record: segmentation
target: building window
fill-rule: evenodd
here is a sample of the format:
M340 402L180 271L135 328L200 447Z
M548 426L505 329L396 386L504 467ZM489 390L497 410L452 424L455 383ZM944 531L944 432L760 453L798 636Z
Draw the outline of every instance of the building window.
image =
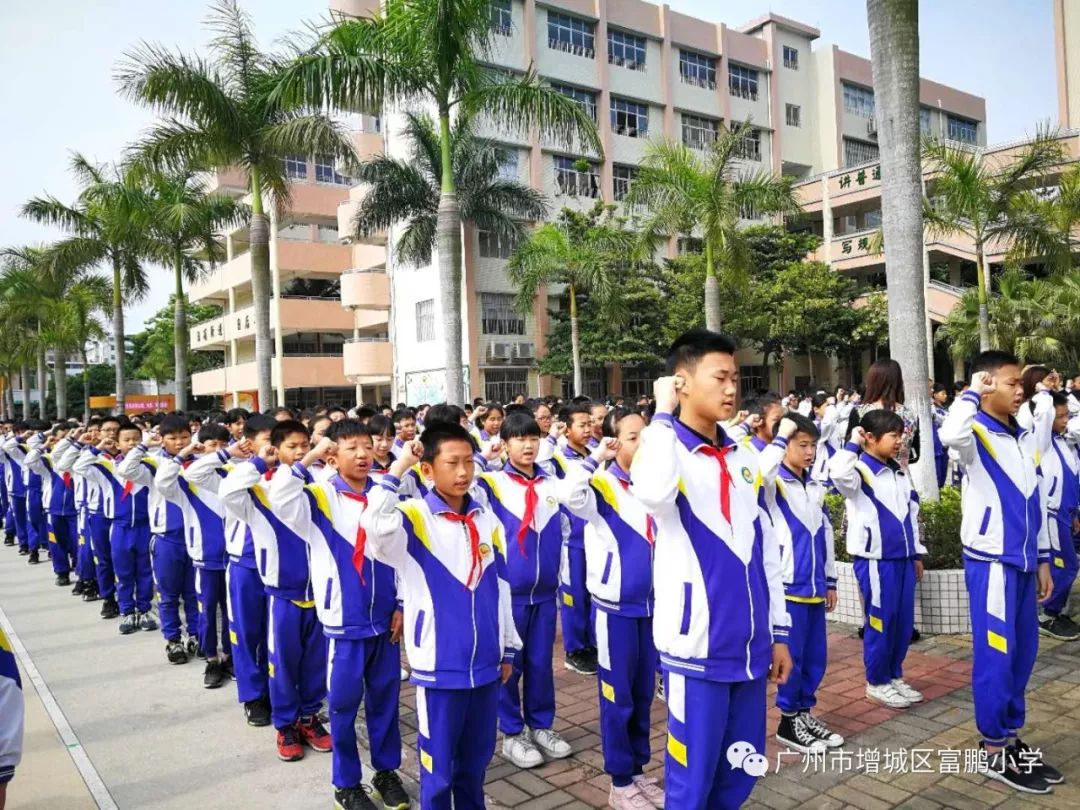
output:
M311 241L311 235L310 225L305 223L292 223L285 225L279 225L276 235L278 239L300 241Z
M598 122L597 114L596 95L595 93L565 85L557 84L552 84L553 88L559 92L575 101L591 119L594 123Z
M501 180L518 182L519 176L519 153L517 149L508 147L504 147L497 150L498 168L498 176Z
M593 59L595 55L594 23L574 16L559 13L548 10L548 33L549 47Z
M508 369L485 369L485 400L507 404L511 402L520 394L528 396L528 369L522 368L512 368Z
M732 63L729 67L729 89L731 95L755 102L758 98L758 71L750 68Z
M555 155L554 159L556 190L557 195L599 198L599 177L593 164L565 156Z
M767 390L770 387L768 383L769 379L768 370L765 366L759 365L753 366L739 366L739 373L740 389L743 397L753 396L759 391Z
M617 134L625 135L629 137L637 137L644 138L648 136L648 107L643 104L612 96L610 113L612 130Z
M325 225L321 224L317 226L318 238L320 242L335 244L339 242L339 231L337 226Z
M736 156L748 160L761 162L762 158L761 147L761 131L757 129L747 128L743 133L739 143L734 150Z
M512 31L512 0L489 0L490 20L490 27L493 33L504 36L510 36Z
M977 122L967 119L951 115L947 115L947 130L949 139L971 144L977 144L977 134L978 126Z
M301 156L289 155L282 160L284 175L291 180L305 180L307 176L307 162L305 157Z
M613 167L613 197L616 202L624 200L628 193L637 171L636 167L624 165L616 164Z
M877 160L879 156L879 149L877 144L844 137L843 139L844 161L844 167L852 166Z
M691 148L707 150L717 138L719 131L719 120L683 113L681 117L682 125L682 143Z
M798 58L799 54L797 49L793 47L785 45L783 48L783 63L784 67L794 70L798 70L799 65Z
M679 237L677 240L677 252L679 256L688 255L700 254L704 252L704 240L694 237Z
M645 38L621 31L608 29L608 63L634 70L644 70L646 62L646 42Z
M512 237L485 230L477 230L479 255L483 258L491 258L508 259L516 246L516 242Z
M416 302L415 308L416 332L416 339L418 343L430 342L435 340L435 316L434 299L429 299Z
M845 112L865 118L873 118L875 105L873 90L852 84L843 83L843 96Z
M525 335L525 317L514 307L514 294L502 293L481 293L481 330L483 335Z
M716 62L715 58L696 52L680 49L680 56L679 65L681 82L713 90L716 88Z
M352 185L351 179L337 172L335 168L335 161L333 155L316 155L315 160L316 182L338 185Z
M801 127L801 107L793 104L785 104L785 116L787 126L796 127L796 128Z
M920 109L920 131L922 135L931 135L931 110L922 106Z

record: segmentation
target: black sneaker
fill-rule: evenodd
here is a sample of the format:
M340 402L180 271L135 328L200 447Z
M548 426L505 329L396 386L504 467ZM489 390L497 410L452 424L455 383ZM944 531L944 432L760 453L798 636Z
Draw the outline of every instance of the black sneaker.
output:
M96 581L90 580L84 589L82 595L82 600L86 602L92 602L101 599L100 593Z
M980 771L990 778L997 780L1020 792L1035 794L1046 794L1052 792L1052 786L1033 769L1019 763L1014 746L1008 746L993 754L986 752L984 746L980 742Z
M6 546L14 546L16 541L15 540L15 535L11 534L6 534L3 543Z
M860 626L857 632L858 638L860 639L864 639L865 633L865 624L864 626Z
M842 747L845 741L842 736L834 732L821 720L813 715L808 711L801 711L800 715L802 722L811 734L823 741L828 748L837 748Z
M567 653L564 665L566 669L579 674L588 676L595 675L597 671L597 664L595 653L590 656L590 651L585 649Z
M1039 622L1039 628L1040 634L1060 640L1073 641L1080 638L1080 628L1074 622L1064 615L1054 616L1047 613Z
M118 627L119 633L126 635L133 633L139 629L138 618L134 612L129 614L126 614L122 617Z
M72 596L81 596L87 591L88 582L80 579L74 585L71 592Z
M921 641L921 633L917 628L913 628L912 633L910 640L910 643L915 643Z
M56 576L55 582L56 586L62 587L66 587L71 585L70 577L69 573L61 573Z
M220 661L212 660L207 662L204 672L204 688L213 689L221 687L227 677Z
M186 651L189 657L195 657L205 659L205 654L203 654L196 637L188 634L186 641Z
M186 664L189 659L183 644L178 640L169 640L166 645L166 653L168 661L172 664Z
M791 749L802 753L819 754L826 751L826 743L809 730L799 714L792 715L782 714L775 738L784 745Z
M368 788L362 784L354 787L334 790L334 806L336 810L379 810L368 794Z
M21 556L25 556L29 554L29 550L28 546L24 545L20 545L17 553Z
M1017 737L1015 745L1015 749L1022 768L1026 767L1026 763L1033 763L1033 772L1042 777L1044 781L1051 785L1061 784L1064 780L1063 774L1055 768L1045 763L1040 750L1034 749Z
M236 676L235 672L233 659L229 657L222 662L223 669L225 676L234 681L236 680Z
M410 798L405 790L399 777L395 771L388 770L377 772L373 778L372 783L375 792L381 800L386 810L408 810L410 806Z
M100 614L102 619L116 619L120 614L119 608L114 596L104 599Z
M38 549L34 549L28 553L27 563L33 565L41 564L40 553Z
M268 726L271 722L271 709L269 701L265 698L261 698L255 700L244 702L244 711L248 725L259 727Z

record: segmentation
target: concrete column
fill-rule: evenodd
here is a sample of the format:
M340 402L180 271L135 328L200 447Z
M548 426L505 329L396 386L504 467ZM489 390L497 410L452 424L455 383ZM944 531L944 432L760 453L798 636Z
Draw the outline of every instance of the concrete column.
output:
M954 257L950 257L947 263L948 268L949 284L955 287L960 288L962 284L961 277L961 259Z
M239 392L233 389L230 393L228 383L228 368L237 366L238 360L238 346L235 335L228 340L228 350L226 360L225 378L226 378L225 394L231 395L231 408L239 407ZM228 304L225 319L225 327L228 332L232 332L231 319L236 310L236 296L235 289L230 287L228 291ZM230 236L227 244L228 250L232 253L232 241Z
M823 253L824 261L831 265L832 261L833 217L830 197L829 176L826 174L821 177L822 193L823 241Z
M285 402L285 383L283 369L283 339L281 327L281 282L278 258L278 221L273 205L270 209L270 231L269 252L272 287L274 298L272 309L271 326L273 330L275 356L273 360L273 367L277 373L278 383L276 389L277 406L283 406ZM268 408L270 404L259 403L261 409Z

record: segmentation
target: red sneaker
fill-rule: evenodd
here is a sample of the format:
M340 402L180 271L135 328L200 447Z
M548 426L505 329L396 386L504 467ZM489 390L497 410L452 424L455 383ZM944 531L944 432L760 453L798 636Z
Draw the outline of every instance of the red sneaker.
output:
M279 759L287 762L299 760L303 758L304 754L301 735L297 727L293 726L277 730L277 750Z
M301 717L296 727L302 741L317 752L330 752L332 748L332 739L325 727L318 719L317 714L309 717Z

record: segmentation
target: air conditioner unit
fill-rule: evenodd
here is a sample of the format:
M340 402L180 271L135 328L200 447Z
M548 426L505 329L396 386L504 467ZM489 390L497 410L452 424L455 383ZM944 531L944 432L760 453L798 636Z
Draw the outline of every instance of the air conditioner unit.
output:
M511 359L511 344L507 343L494 343L489 344L488 353L489 360L498 360L505 361Z
M516 359L530 361L535 359L535 345L530 342L521 342L516 344Z

